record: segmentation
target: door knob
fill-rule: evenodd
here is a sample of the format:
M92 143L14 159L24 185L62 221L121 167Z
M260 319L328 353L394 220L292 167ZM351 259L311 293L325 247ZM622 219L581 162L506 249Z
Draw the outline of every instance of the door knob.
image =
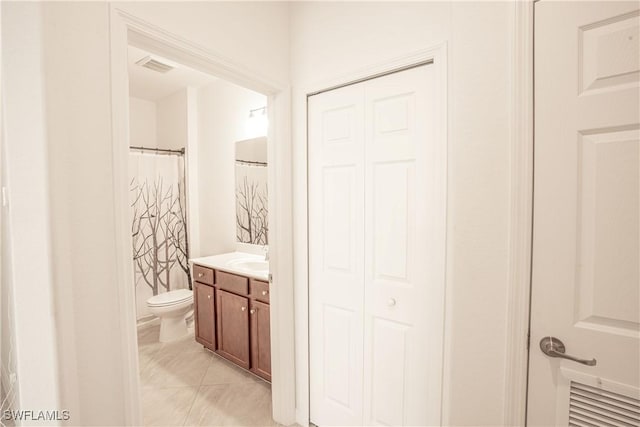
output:
M544 337L540 342L540 348L544 354L550 357L562 358L573 361L589 366L595 366L597 362L595 358L590 360L578 358L567 354L565 354L566 349L563 343L557 338L548 336L550 337Z

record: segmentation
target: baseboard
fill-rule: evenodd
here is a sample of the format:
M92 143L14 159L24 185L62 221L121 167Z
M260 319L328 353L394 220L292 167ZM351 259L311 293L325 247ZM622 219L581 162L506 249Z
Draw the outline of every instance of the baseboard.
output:
M160 320L158 317L154 316L148 316L137 320L137 329L139 330L148 328L156 325L160 325Z

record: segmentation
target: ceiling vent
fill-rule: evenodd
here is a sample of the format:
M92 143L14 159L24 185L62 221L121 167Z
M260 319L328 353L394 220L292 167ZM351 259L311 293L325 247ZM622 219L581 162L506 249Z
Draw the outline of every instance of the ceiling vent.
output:
M166 73L174 68L174 67L154 59L150 56L146 56L135 63L138 65L157 72L162 73Z

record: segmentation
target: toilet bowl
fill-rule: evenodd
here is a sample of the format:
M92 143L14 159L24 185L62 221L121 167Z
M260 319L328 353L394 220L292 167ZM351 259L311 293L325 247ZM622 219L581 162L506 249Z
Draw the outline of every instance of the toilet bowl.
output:
M160 294L152 297L147 300L147 307L151 313L160 318L161 324L159 342L165 342L173 341L185 336L188 332L186 318L193 308L193 294L191 290L185 289L181 289Z

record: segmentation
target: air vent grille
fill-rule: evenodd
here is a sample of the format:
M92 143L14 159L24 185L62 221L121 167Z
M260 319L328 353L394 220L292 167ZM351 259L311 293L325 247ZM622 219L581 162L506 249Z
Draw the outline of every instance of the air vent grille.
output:
M174 67L154 59L150 56L147 56L136 62L136 64L154 71L161 73L166 73L174 68Z
M640 400L631 397L571 381L570 393L569 425L581 427L640 427Z

